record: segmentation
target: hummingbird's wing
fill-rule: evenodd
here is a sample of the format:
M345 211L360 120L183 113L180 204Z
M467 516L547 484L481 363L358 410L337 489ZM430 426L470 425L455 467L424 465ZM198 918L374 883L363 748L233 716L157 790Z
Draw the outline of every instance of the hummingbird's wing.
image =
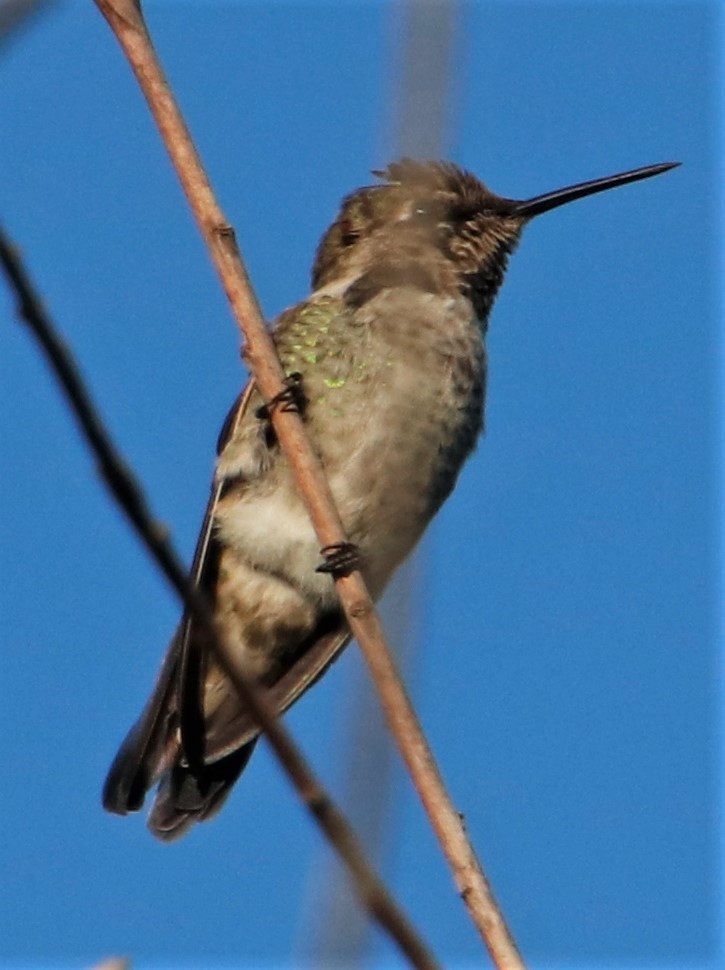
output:
M146 792L164 775L170 773L159 791L150 821L151 829L162 838L179 837L191 822L214 815L248 761L260 730L248 712L240 705L236 715L210 733L204 721L203 700L206 657L192 618L185 612L165 658L153 692L139 720L126 737L110 769L103 790L104 808L121 815L141 808ZM281 715L325 672L351 638L343 618L338 612L322 616L318 627L300 645L296 658L278 681L269 688L269 698ZM190 576L194 584L213 602L221 549L214 533L214 512L228 482L215 480L197 543ZM220 454L247 413L255 385L251 381L231 409L220 434L217 449Z
M351 638L345 622L336 614L329 614L322 617L314 631L300 646L298 657L277 682L265 690L268 699L279 715L287 711L326 671L338 657ZM261 732L251 713L241 706L238 714L212 736L207 736L205 753L207 761L225 758L242 745L253 743Z
M237 716L220 725L211 734L204 723L203 708L205 657L195 633L195 623L186 613L179 631L179 660L178 673L179 719L182 747L186 759L190 764L200 766L226 757L258 736L259 727L249 712L240 705ZM284 713L329 667L349 641L350 635L341 612L323 614L314 630L299 646L296 658L279 680L268 688L268 697L278 714ZM228 483L223 479L215 482L196 549L192 571L194 581L211 599L217 582L221 547L214 535L213 523L216 506ZM222 427L217 444L217 453L221 454L245 417L255 389L251 380L230 411Z
M147 791L173 763L178 753L178 743L174 726L183 711L187 720L184 726L184 737L194 749L194 707L198 708L200 696L196 660L189 657L192 628L189 616L185 613L168 649L152 693L141 715L124 740L111 766L104 784L102 799L104 808L112 813L123 814L141 809ZM222 485L215 482L207 505L201 530L196 545L190 576L192 583L208 595L212 594L218 563L218 552L213 536L213 518ZM250 381L227 415L219 437L218 450L222 448L245 412L254 385Z

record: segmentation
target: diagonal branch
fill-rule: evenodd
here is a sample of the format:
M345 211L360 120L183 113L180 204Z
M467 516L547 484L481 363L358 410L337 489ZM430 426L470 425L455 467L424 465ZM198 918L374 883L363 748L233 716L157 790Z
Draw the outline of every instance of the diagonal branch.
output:
M41 346L59 382L90 448L97 460L102 478L148 550L199 625L207 640L206 645L215 652L238 693L266 734L274 751L307 807L347 867L361 903L407 957L410 965L423 970L435 970L439 966L367 861L358 841L342 814L317 780L264 694L251 683L238 662L233 649L220 635L206 601L191 583L165 529L153 516L138 481L122 459L91 400L74 359L55 329L24 268L17 252L0 229L0 262L18 298L18 311Z
M239 253L233 230L217 203L195 147L158 61L141 11L140 0L95 0L122 48L146 98L233 309L234 315L245 339L245 355L262 395L269 401L282 391L284 374ZM453 805L386 644L380 621L359 571L336 579L338 595L352 632L359 643L381 699L383 711L450 866L459 891L497 967L518 970L524 966L485 876L466 834L463 822ZM272 416L276 435L293 469L299 489L322 547L343 544L347 541L324 472L297 414L275 408Z

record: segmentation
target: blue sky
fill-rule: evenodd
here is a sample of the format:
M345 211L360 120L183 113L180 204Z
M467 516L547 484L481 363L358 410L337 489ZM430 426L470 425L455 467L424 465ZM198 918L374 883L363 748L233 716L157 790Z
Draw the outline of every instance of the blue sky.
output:
M458 31L448 153L505 196L528 197L566 184L658 161L682 160L678 171L552 212L528 228L491 318L487 433L426 540L412 691L446 777L524 953L533 966L721 966L721 863L719 461L720 13L715 3L500 3L464 5ZM99 790L113 751L147 696L179 608L107 498L42 361L0 285L0 402L3 653L0 966L82 967L114 951L131 955L137 966L300 966L309 950L311 891L326 866L321 841L266 750L260 749L222 816L175 846L156 845L137 816L122 821L101 812ZM52 314L74 348L109 425L187 558L205 505L217 428L242 382L237 333L140 95L102 18L90 3L60 3L0 54L0 219L22 248ZM385 3L149 3L147 15L163 59L269 317L306 295L313 251L340 198L391 156L396 77L393 9ZM384 874L446 966L480 962L480 950L407 781L399 777ZM353 650L287 720L333 792L344 791L346 719L360 664ZM377 966L399 966L389 946L376 941Z

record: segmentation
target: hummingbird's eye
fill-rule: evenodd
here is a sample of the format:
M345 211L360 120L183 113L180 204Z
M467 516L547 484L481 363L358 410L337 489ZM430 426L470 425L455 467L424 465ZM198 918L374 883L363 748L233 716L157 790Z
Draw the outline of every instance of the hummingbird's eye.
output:
M340 235L340 240L343 246L348 246L353 244L360 236L360 230L356 229L351 219L344 219L339 223Z

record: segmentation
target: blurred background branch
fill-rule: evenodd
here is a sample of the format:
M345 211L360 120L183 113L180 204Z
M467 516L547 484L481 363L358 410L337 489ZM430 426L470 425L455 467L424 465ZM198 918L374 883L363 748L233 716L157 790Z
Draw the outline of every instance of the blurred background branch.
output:
M0 0L0 46L4 46L8 42L14 40L33 23L36 15L50 8L55 0Z

